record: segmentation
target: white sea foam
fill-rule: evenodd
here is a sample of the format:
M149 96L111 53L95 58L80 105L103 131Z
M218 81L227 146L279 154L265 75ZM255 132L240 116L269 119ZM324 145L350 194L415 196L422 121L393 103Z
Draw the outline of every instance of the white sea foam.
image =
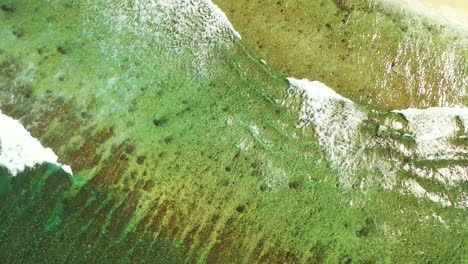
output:
M304 92L304 98L308 100L317 101L342 101L352 105L353 103L352 101L342 96L337 93L332 89L324 84L318 81L311 81L307 79L303 79L287 78L290 84L303 92Z
M461 183L468 181L468 169L466 166L456 165L440 168L419 168L413 165L406 164L403 168L405 170L413 173L418 176L422 178L433 179L438 181L449 186L454 186Z
M395 185L398 180L397 173L400 168L419 177L437 181L450 186L462 184L468 180L468 168L462 165L452 165L447 167L431 169L418 167L411 162L405 161L400 157L393 155L388 156L377 150L381 148L403 152L405 157L416 157L444 159L452 160L466 158L467 149L463 147L451 144L450 139L465 133L465 127L468 127L468 112L466 108L456 107L444 107L424 109L409 109L393 111L404 116L408 122L399 121L389 117L379 127L379 134L391 128L401 133L410 133L417 143L415 149L406 146L397 139L382 137L369 137L359 131L359 127L367 117L366 113L358 109L352 101L340 95L324 84L317 81L301 80L288 78L290 84L289 97L286 102L289 106L294 98L301 97L301 102L299 112L299 129L309 126L313 127L319 142L326 152L334 168L339 171L344 186L359 183L362 189L376 181L386 189L392 189L398 186L402 186L408 192L418 197L423 197L447 207L453 205L446 195L428 192L415 180L405 180L402 185ZM355 179L359 171L368 175L368 179L359 182ZM455 206L462 207L463 202L456 202ZM377 171L381 176L376 177Z
M448 199L446 196L441 195L433 193L431 193L427 191L416 181L412 179L411 179L404 182L404 185L408 191L415 195L417 197L424 197L434 202L442 204L444 206L451 206L452 204Z
M241 39L241 37L240 33L236 31L232 24L230 22L228 18L224 12L215 4L211 1L210 0L206 0L207 3L211 8L213 12L218 18L221 24L223 24L223 26L228 28L237 38Z
M208 57L213 48L232 43L232 38L242 38L234 28L223 11L210 0L137 0L126 2L110 0L106 0L101 3L103 8L100 11L105 18L110 30L118 34L132 34L142 37L150 37L155 39L159 42L176 51L191 50L195 53L202 59Z
M356 161L359 155L350 155L356 152L360 147L357 139L358 135L358 129L361 123L366 117L365 113L359 111L351 100L343 97L321 82L302 79L288 78L292 88L302 95L303 100L300 111L300 122L298 126L302 128L312 124L320 144L325 148L334 166L342 170L351 171L360 164Z
M22 124L12 118L5 115L0 111L0 166L6 167L13 176L15 176L22 171L24 171L27 167L32 168L37 165L45 163L50 163L61 167L66 172L71 175L73 174L70 166L58 163L58 156L49 148L44 148L38 140L32 137L30 133L24 128Z
M408 121L408 127L409 131L415 138L417 145L417 154L426 159L453 159L461 157L468 154L468 150L464 147L452 145L449 140L458 133L464 133L467 131L460 131L460 129L465 130L468 126L468 108L456 107L433 107L425 109L415 109L413 108L393 111L393 112L403 114ZM457 119L461 122L463 128L460 128Z

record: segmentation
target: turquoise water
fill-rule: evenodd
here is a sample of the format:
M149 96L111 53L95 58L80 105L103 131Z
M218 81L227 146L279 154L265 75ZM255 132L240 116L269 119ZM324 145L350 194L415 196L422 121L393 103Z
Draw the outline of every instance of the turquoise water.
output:
M235 263L294 263L435 262L462 263L466 258L466 209L455 206L467 187L465 181L451 186L404 171L399 166L407 163L429 168L451 164L466 166L466 159L431 161L412 156L408 161L401 153L381 145L366 147L363 156L351 149L359 169L348 175L335 165L328 148L322 144L317 124L298 129L298 117L304 98L292 91L286 78L272 67L263 64L247 45L226 30L208 30L206 21L213 23L207 5L195 5L195 17L189 9L177 13L184 5L147 7L144 1L125 2L25 1L0 1L0 106L3 112L21 121L44 146L52 148L63 164L70 164L75 174L71 177L52 165L42 165L13 177L3 169L0 176L0 262L41 262L76 263L80 262ZM358 129L359 140L373 142L374 138L391 139L415 149L414 139L404 137L405 131L389 130L381 135L377 130L389 117L407 123L401 116L356 104L355 108L370 117ZM447 196L454 206L446 206L406 191L402 183L413 178L428 191ZM404 162L399 165L392 164L396 179L393 188L384 187L385 167L366 166L362 156L377 165L393 159ZM455 145L464 146L463 139Z

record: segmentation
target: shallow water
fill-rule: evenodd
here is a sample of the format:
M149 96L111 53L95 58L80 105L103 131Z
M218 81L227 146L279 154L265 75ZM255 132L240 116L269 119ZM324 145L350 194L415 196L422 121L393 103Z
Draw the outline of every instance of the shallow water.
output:
M445 106L466 105L467 69L467 36L427 19L409 14L415 14L404 9L408 14L403 16L399 8L391 8L386 5L371 5L364 1L326 1L322 3L315 1L291 1L272 4L268 2L238 1L214 1L226 10L227 15L247 43L268 63L279 69L288 76L321 81L343 95L357 102L385 109L401 109L411 107L422 108L434 106ZM362 12L369 8L374 12Z
M455 10L455 11L465 15L465 17L468 12L468 2L463 0L396 0L399 1L405 4L411 5L412 2L414 5L421 4L425 4L436 8L439 7L443 7L441 8L447 7Z
M445 24L452 27L452 26L467 33L468 21L468 1L462 0L388 0L388 2L393 2L397 3L402 6L421 15L429 17Z
M227 21L208 1L135 1L131 3L114 0L73 2L65 1L0 0L0 108L3 113L19 121L45 147L51 148L62 163L72 166L74 175L70 176L53 164L38 165L14 176L4 168L0 169L0 262L117 263L141 262L260 263L438 262L461 263L468 252L463 241L467 231L466 147L466 108L448 113L442 109L406 111L400 114L382 109L410 105L412 96L402 103L386 94L380 98L385 107L360 96L350 81L352 68L337 74L339 65L357 66L351 63L319 65L336 86L286 77L270 61L264 62L248 28L233 26L243 35L240 40ZM463 85L465 70L443 62L457 61L458 55L444 40L455 38L448 33L437 50L418 62L425 70L436 54L443 54L442 69L454 69L441 79L427 80ZM372 30L400 38L402 25L372 9L369 14L383 19ZM459 96L440 88L428 101L417 101L416 105L462 104ZM339 11L329 1L318 13L327 18L331 7L342 20L345 12L359 18L360 10ZM330 43L322 37L340 33L324 23L313 31L330 30L317 35L318 43ZM427 135L436 137L429 143L442 150L425 157ZM368 38L358 39L364 29L352 28L357 46L369 44ZM226 7L234 2L219 4L231 19L238 11ZM317 61L334 61L332 54L324 51ZM401 49L416 52L425 44L421 42ZM355 82L373 83L364 76L356 76ZM414 57L409 53L399 57L402 63ZM374 38L374 44L384 46L390 42ZM396 68L389 80L401 73ZM418 25L406 31L417 33ZM342 55L351 54L351 50L343 50ZM297 47L280 51L294 52ZM262 38L264 48L270 43ZM311 51L324 50L316 46Z

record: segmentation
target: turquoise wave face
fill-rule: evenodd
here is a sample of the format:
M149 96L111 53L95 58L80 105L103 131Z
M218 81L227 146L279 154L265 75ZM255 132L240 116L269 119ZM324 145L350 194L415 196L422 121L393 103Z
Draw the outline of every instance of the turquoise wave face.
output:
M261 61L237 35L219 11L207 1L48 1L0 1L0 108L3 113L20 121L43 146L51 148L59 157L59 163L71 165L74 173L72 178L54 164L39 164L13 177L5 168L0 171L0 262L104 262L115 263L142 262L174 263L189 262L227 263L326 262L462 262L467 248L462 242L466 232L466 210L463 203L466 187L464 176L466 142L463 117L443 119L452 132L443 143L462 153L456 157L425 157L418 152L421 145L417 115L379 111L334 94L324 85L318 85L324 92L317 97L314 90L298 85ZM461 179L449 183L427 175L447 168L450 173L461 167Z

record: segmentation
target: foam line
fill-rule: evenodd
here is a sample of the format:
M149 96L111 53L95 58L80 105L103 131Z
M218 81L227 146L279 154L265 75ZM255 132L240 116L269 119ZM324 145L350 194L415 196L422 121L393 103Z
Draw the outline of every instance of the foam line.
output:
M393 111L393 112L402 114L408 121L408 125L409 131L415 139L417 144L417 154L428 159L452 159L468 154L468 150L462 147L451 145L449 139L458 133L465 133L468 126L468 108L460 107L432 107L425 109L418 109L412 108ZM459 128L460 124L464 127Z
M21 123L8 116L4 115L0 110L0 166L6 167L13 176L15 176L26 169L27 167L32 168L36 166L47 162L61 167L66 172L72 176L72 171L70 166L58 163L58 156L49 148L43 147L39 141L33 137L31 135L24 127Z

